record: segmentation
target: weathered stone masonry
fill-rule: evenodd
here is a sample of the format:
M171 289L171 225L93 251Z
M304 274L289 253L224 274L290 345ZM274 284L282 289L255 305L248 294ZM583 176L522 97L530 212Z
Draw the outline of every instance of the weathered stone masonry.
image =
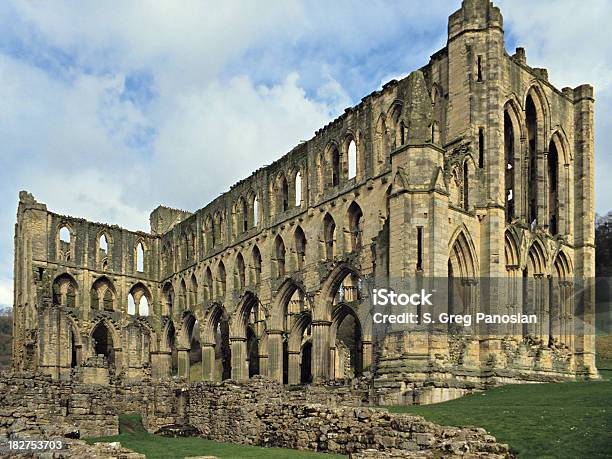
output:
M273 446L352 454L374 449L381 454L386 452L408 457L457 457L512 458L507 446L498 443L482 429L441 427L416 416L390 414L383 411L348 405L350 394L337 401L336 391L321 387L286 390L278 383L261 376L247 381L199 382L188 383L179 378L129 383L114 379L107 385L89 384L81 382L79 370L75 370L74 379L68 382L33 373L0 373L0 439L61 439L67 447L52 457L145 457L111 446L88 447L78 438L118 434L118 414L130 412L142 413L144 426L152 433L190 426L192 434L220 441L265 446ZM29 457L41 457L41 453L32 453Z
M261 168L195 213L160 207L152 212L150 234L53 213L27 193L21 192L15 230L14 369L42 371L56 379L68 379L73 368L85 367L84 379L101 384L116 376L130 382L150 374L155 380L173 374L189 377L191 365L201 362L201 380L246 379L260 373L286 385L370 375L384 403L417 403L437 401L494 383L597 376L592 335L576 333L578 323L590 324L593 319L593 296L580 297L584 309L574 318L572 304L574 280L594 277L594 196L593 87L586 85L558 90L549 83L546 70L529 67L523 48L510 55L505 51L502 15L499 9L486 0L467 0L449 17L447 46L432 55L428 64L401 80L389 82L271 165ZM450 276L466 310L481 305L489 311L513 310L515 298L526 296L546 317L539 328L518 330L510 336L432 334L426 329L413 333L391 334L379 343L373 339L371 312L363 286L366 278L385 284L390 280ZM511 297L478 287L482 277L532 280L533 290L517 290Z
M498 443L482 429L470 428L440 427L417 416L390 413L380 410L329 403L323 392L286 391L277 383L257 377L247 382L226 381L220 382L197 382L178 390L169 390L161 385L149 399L144 419L147 429L154 432L168 424L191 425L198 429L202 436L219 441L271 447L280 447L352 454L371 449L379 452L394 452L402 457L418 452L414 457L481 457L494 458L511 457L507 446Z

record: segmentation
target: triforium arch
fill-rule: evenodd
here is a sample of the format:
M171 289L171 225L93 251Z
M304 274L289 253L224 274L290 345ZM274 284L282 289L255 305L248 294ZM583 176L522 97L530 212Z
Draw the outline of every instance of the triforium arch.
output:
M136 308L135 313L140 316L147 316L153 312L152 310L153 300L151 293L148 287L141 282L137 282L139 283L134 284L130 290L129 293L132 297Z
M201 342L200 342L202 354L202 379L207 380L222 380L232 378L232 361L230 335L230 316L224 306L220 303L215 302L211 304L202 321Z
M74 278L68 273L64 273L57 276L54 280L52 286L52 298L53 304L62 305L74 308L78 306L78 284Z
M90 305L91 309L98 310L113 311L117 309L116 296L116 290L111 280L105 276L101 276L96 279L92 285L90 292Z

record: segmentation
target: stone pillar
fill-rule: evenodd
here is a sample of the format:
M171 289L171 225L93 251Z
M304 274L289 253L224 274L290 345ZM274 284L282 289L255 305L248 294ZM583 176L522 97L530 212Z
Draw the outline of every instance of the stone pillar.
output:
M246 345L246 338L240 337L230 337L231 349L231 378L237 380L248 380L247 352Z
M301 380L301 368L300 364L301 362L300 355L300 351L288 351L288 366L289 364L288 373L288 384L293 385L300 384Z
M258 359L259 357L259 374L262 376L268 376L268 354L259 354Z
M312 354L312 366L313 382L318 383L323 382L329 379L330 351L330 330L331 322L329 321L320 320L312 322L313 349Z
M283 382L283 345L282 338L283 330L268 330L268 377L281 383Z
M368 340L364 340L362 343L362 359L363 371L370 371L372 363L372 359L373 347L372 342Z
M202 361L202 380L207 381L213 381L215 377L215 343L201 343Z
M329 355L329 379L334 379L343 377L338 373L337 363L338 357L337 351L335 346L330 346ZM331 337L330 340L331 342Z
M177 348L178 358L178 376L185 378L189 380L190 367L189 354L190 348Z

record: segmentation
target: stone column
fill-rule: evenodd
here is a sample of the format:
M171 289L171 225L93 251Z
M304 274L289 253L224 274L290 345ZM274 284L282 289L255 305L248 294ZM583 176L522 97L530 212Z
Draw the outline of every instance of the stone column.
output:
M288 384L293 385L300 384L301 380L301 369L300 365L301 361L300 356L300 351L288 351L288 362L289 366L288 371Z
M283 330L268 330L268 377L281 383L283 382L283 345L282 338Z
M246 349L246 338L240 337L230 337L231 349L231 378L237 380L248 380L247 354Z
M313 382L319 383L326 381L329 377L330 353L330 330L331 322L329 321L320 320L312 322L313 349L312 354L312 366Z
M205 381L213 381L215 376L215 343L201 343L202 361L202 379Z
M337 352L335 346L330 346L329 353L329 376L328 374L329 379L335 379L341 377L338 373L337 362L338 357ZM330 339L331 342L331 336Z
M189 358L189 354L190 348L177 348L178 358L178 376L185 378L189 381L190 365Z
M372 363L372 358L373 348L372 341L364 340L362 343L362 365L363 371L370 371Z

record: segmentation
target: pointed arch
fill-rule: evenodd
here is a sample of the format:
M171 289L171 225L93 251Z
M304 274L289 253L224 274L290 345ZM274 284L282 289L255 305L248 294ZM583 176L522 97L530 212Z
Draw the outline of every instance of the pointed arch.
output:
M187 288L186 283L184 278L181 278L179 283L178 296L178 312L181 313L186 310L188 306L187 303Z
M224 299L226 292L226 278L227 278L225 265L222 260L220 260L217 269L217 294L219 298Z
M205 268L204 281L204 289L205 301L211 301L214 297L214 283L212 273L210 266Z
M74 260L74 251L76 235L71 225L66 222L62 222L57 226L55 239L56 247L56 260L63 261L69 262Z
M90 307L93 309L112 311L116 310L116 290L112 281L107 276L101 276L94 281L90 290Z
M504 172L505 214L507 222L511 222L515 217L520 208L519 196L522 188L520 180L521 178L521 167L517 167L522 164L521 139L523 135L523 126L521 121L520 110L518 103L515 99L510 99L505 103L503 112L504 124Z
M280 234L275 237L274 243L274 255L273 264L275 274L277 278L282 278L285 276L286 268L285 264L286 258L286 252L285 245L283 239Z
M213 348L212 354L209 352L207 357L210 361L203 361L203 365L206 365L210 372L205 378L217 380L225 380L232 376L230 336L229 322L230 318L225 308L220 303L214 303L203 321L203 325L202 338L204 343L211 344ZM220 368L220 375L217 368Z
M78 307L78 284L74 278L68 273L64 273L57 276L54 280L52 286L53 299L53 304L62 305L73 308Z
M199 285L195 273L192 273L190 278L189 291L189 307L194 310L198 304L200 300Z
M389 148L388 131L386 121L386 117L384 114L380 114L377 120L375 127L374 154L374 173L377 174L383 170L385 166L387 154Z
M254 245L251 254L251 274L252 272L251 279L252 279L251 283L258 286L261 280L262 264L262 259L260 251L257 245Z
M306 249L307 243L306 236L303 230L299 224L294 231L294 238L296 258L296 264L298 269L302 269L305 263L306 257Z
M353 201L349 206L347 213L349 235L348 246L351 252L359 251L362 247L363 231L364 226L363 217L363 211L357 202Z
M364 286L363 279L358 269L345 262L340 263L331 271L323 282L320 291L321 301L315 302L313 313L313 320L331 320L332 309L336 305L343 302L346 303L361 302L365 296L363 290Z
M571 260L562 249L557 254L554 261L553 266L554 266L553 275L559 278L571 278L573 275L573 269Z
M387 119L391 122L389 127L393 135L391 140L392 144L392 149L395 149L405 144L407 140L406 127L402 118L403 104L402 100L395 100L388 109L387 114Z
M508 270L512 267L520 267L519 246L516 235L510 230L506 230L504 238L505 243L504 246L505 261L506 269Z
M240 291L241 289L245 288L246 284L246 268L245 264L244 259L241 253L239 252L236 257L235 268L235 282L236 290Z
M121 344L120 338L117 332L109 321L105 320L101 320L94 325L89 336L89 340L91 344L91 353L94 355L103 355L106 359L110 367L115 367L115 351Z
M171 282L166 282L162 288L162 302L163 308L162 315L172 316L174 312L175 295L173 286Z
M358 172L359 164L357 146L354 136L352 134L348 134L345 139L345 145L346 151L345 156L347 159L347 171L348 175L347 177L349 180L358 177Z
M146 250L144 242L142 239L139 239L135 245L134 258L134 268L135 272L141 273L145 273L145 256Z
M152 303L152 296L149 289L141 282L134 284L131 289L130 288L128 299L130 295L134 302L134 314L138 313L138 315L148 316L150 312L149 308Z
M330 330L330 343L332 344L331 367L332 373L331 375L332 379L338 379L358 377L362 374L364 366L363 357L363 329L357 313L350 307L343 302L335 307L332 313L332 324Z
M324 259L327 260L331 260L335 257L336 253L336 225L334 220L329 212L324 215L323 221L323 229Z
M465 225L461 225L455 232L449 243L449 267L452 267L452 276L467 279L474 279L478 277L478 262L475 247L467 229ZM449 272L449 278L451 275Z
M538 188L538 177L545 175L540 169L542 165L541 158L545 149L545 133L548 132L548 105L543 92L537 84L533 84L527 91L525 95L525 113L528 155L528 171L526 179L528 220L530 224L542 216L538 215L542 199L541 192Z
M533 275L544 275L546 272L546 266L547 254L545 249L542 243L537 239L533 241L527 253L526 266L528 274Z
M301 171L299 169L295 172L294 179L294 203L296 207L301 207L303 200L303 188L304 188Z

